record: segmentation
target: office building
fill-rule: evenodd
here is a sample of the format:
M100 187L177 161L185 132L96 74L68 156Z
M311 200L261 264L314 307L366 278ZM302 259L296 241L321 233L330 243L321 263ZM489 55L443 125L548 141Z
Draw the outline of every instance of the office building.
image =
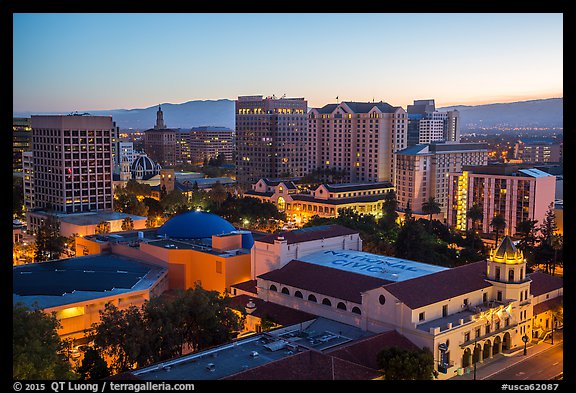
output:
M481 206L483 213L483 220L479 224L478 230L483 233L490 233L494 231L490 225L491 219L497 215L503 215L507 226L501 234L513 236L516 232L516 226L521 222L527 220L538 220L539 224L543 223L550 205L554 203L555 197L556 177L540 170L531 167L523 168L517 165L497 164L481 166L463 166L462 171L449 174L449 180L447 224L459 230L466 230L472 228L472 223L466 212L474 205Z
M13 143L12 148L13 160L12 158L14 172L20 172L23 170L22 163L22 153L31 151L32 132L31 118L13 118Z
M441 112L436 110L434 99L428 99L426 100L415 100L413 104L407 106L408 122L408 135L407 148L419 144L424 144L439 141L460 142L460 119L458 110Z
M342 102L338 104L328 104L321 108L312 108L308 114L308 126L309 142L308 149L309 171L317 170L324 171L333 170L342 174L342 181L346 183L369 182L391 182L393 174L393 152L407 147L407 119L406 112L400 107L396 107L384 102L367 103L363 102Z
M523 141L521 140L516 143L514 148L515 158L520 160L524 163L542 164L547 163L558 163L563 162L563 142L557 143L549 141Z
M302 177L308 172L307 151L308 147L307 104L305 98L283 98L256 96L239 96L235 103L237 156L236 161L238 183L247 185L252 184L262 178Z
M488 155L487 145L483 143L436 142L428 144L418 144L399 151L395 153L396 171L394 180L399 208L406 209L409 203L413 213L422 214L422 206L431 196L441 205L442 217L445 217L449 187L448 173L461 170L463 165L487 165Z
M202 164L212 159L217 159L221 154L225 161L231 163L233 158L234 144L234 131L225 127L218 127L205 126L201 127L194 127L189 132L190 162L194 164Z
M32 115L32 160L34 209L48 209L57 213L75 213L93 211L112 211L113 198L112 183L112 137L117 127L110 116L58 115L36 116Z
M176 130L172 129L168 129L164 122L163 113L160 105L158 108L155 127L144 132L144 149L146 154L154 161L164 167L174 166L176 163Z

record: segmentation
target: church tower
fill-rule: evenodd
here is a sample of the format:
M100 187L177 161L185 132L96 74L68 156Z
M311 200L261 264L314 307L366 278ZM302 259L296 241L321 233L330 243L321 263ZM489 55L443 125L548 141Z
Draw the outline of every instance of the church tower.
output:
M125 184L131 179L131 175L130 164L126 155L125 154L122 158L120 176L120 180Z
M155 129L165 129L166 127L163 118L163 113L161 109L161 106L159 105L157 113L157 118L156 122Z

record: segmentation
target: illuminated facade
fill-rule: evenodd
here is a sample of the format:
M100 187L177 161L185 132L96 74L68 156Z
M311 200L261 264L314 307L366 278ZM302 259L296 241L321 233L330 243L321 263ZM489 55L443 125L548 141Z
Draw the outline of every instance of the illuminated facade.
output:
M31 151L32 133L31 118L13 118L13 142L12 146L13 162L13 171L18 172L23 171L22 162L22 153Z
M335 170L343 172L343 182L392 182L393 166L393 152L407 147L407 119L406 112L400 107L395 107L383 102L372 103L358 102L342 102L338 104L328 104L321 108L312 108L308 114L308 132L309 136L308 153L308 166L310 171L315 169L326 170Z
M110 116L65 115L48 115L44 116L32 116L32 150L33 196L34 208L47 209L60 213L75 213L93 211L111 211L113 206L112 173L113 164L112 155L112 139L118 129Z
M147 300L157 296L168 289L167 269L138 260L116 255L102 254L97 255L23 265L13 267L13 303L22 303L30 307L37 307L49 314L54 312L61 326L57 333L63 338L80 339L96 323L100 321L99 312L104 310L105 304L110 303L122 310L132 306L139 307Z
M470 218L466 216L469 209L475 204L481 207L483 212L483 219L478 229L484 233L490 233L494 229L490 227L491 218L500 214L505 218L506 224L503 234L508 235L514 235L516 226L521 222L527 220L538 220L539 224L543 222L550 204L554 202L556 182L556 177L540 170L528 167L523 169L513 165L490 165L486 166L465 166L461 172L450 173L448 179L449 190L448 199L447 224L459 230L466 230L472 226Z
M510 353L524 346L523 336L529 341L542 339L543 335L533 332L533 327L550 312L552 302L562 303L563 292L561 279L538 272L527 275L525 258L506 236L486 260L450 269L438 266L342 248L332 249L328 246L310 249L300 248L298 253L279 268L269 262L283 258L280 253L295 249L299 243L292 243L290 248L268 248L266 253L255 254L256 271L271 270L256 276L257 298L349 324L371 332L379 332L394 329L418 346L432 349L440 379L446 379L470 369L474 364L502 353ZM281 243L287 234L275 235ZM339 239L346 240L350 235L345 233Z
M302 177L308 172L307 151L308 147L307 104L305 98L282 98L255 96L239 96L235 105L236 117L237 181L242 184L250 184L264 177L272 178L287 177Z
M159 228L102 235L96 235L76 239L76 249L78 254L83 253L87 255L109 252L113 254L146 261L167 268L170 289L184 289L191 288L199 281L205 290L229 291L231 286L250 279L250 250L253 244L251 232L238 231L230 224L221 218L211 213L191 211L173 217Z
M205 126L203 127L196 127L191 129L188 134L190 157L188 161L181 162L189 162L193 164L201 164L206 160L215 159L222 154L227 162L232 162L234 146L234 131L224 127L213 127Z
M399 208L404 209L409 205L415 214L422 214L422 206L431 196L441 206L441 216L445 218L448 205L449 182L448 173L460 171L464 165L487 165L488 153L486 144L480 143L437 142L428 144L418 144L395 153L396 169L394 181Z
M270 202L276 205L280 211L286 212L288 219L298 224L304 224L312 217L316 215L320 217L338 217L338 209L350 209L363 214L381 215L383 202L387 193L395 188L388 182L344 184L322 184L310 192L299 192L296 186L290 181L271 180L263 178L253 185L251 190L244 192L245 196L254 197L266 202Z

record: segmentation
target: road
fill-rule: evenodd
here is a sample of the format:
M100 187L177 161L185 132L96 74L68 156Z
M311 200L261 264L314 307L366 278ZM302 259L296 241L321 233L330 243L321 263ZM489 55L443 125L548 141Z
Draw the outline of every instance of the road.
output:
M484 376L483 379L494 380L550 380L563 372L563 345L554 345L530 357L523 359L492 374ZM548 344L539 344L543 346Z

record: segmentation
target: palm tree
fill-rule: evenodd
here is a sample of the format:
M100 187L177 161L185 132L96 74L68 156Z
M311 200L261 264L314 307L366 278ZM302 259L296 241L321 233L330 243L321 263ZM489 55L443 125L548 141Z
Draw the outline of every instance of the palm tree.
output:
M476 223L482 221L483 219L483 211L482 207L477 204L473 204L469 210L467 211L467 215L472 222L472 250L474 250L474 246L476 234L477 227Z
M490 223L490 225L494 230L496 234L495 244L496 246L498 245L499 235L500 231L504 231L504 230L506 226L506 221L503 215L502 214L498 214L493 217L493 218Z
M530 264L533 262L533 255L535 251L536 233L536 224L539 222L536 220L529 220L524 220L518 223L516 227L516 236L520 237L518 248L522 251L524 255L527 259Z
M210 195L210 199L215 203L218 209L221 207L222 203L226 200L227 196L227 194L226 190L222 184L218 181L212 186L212 188L209 194Z
M439 214L441 211L440 204L436 202L434 197L429 197L427 201L423 203L422 208L423 213L424 213L429 215L429 229L430 231L432 220L432 216L435 214Z

